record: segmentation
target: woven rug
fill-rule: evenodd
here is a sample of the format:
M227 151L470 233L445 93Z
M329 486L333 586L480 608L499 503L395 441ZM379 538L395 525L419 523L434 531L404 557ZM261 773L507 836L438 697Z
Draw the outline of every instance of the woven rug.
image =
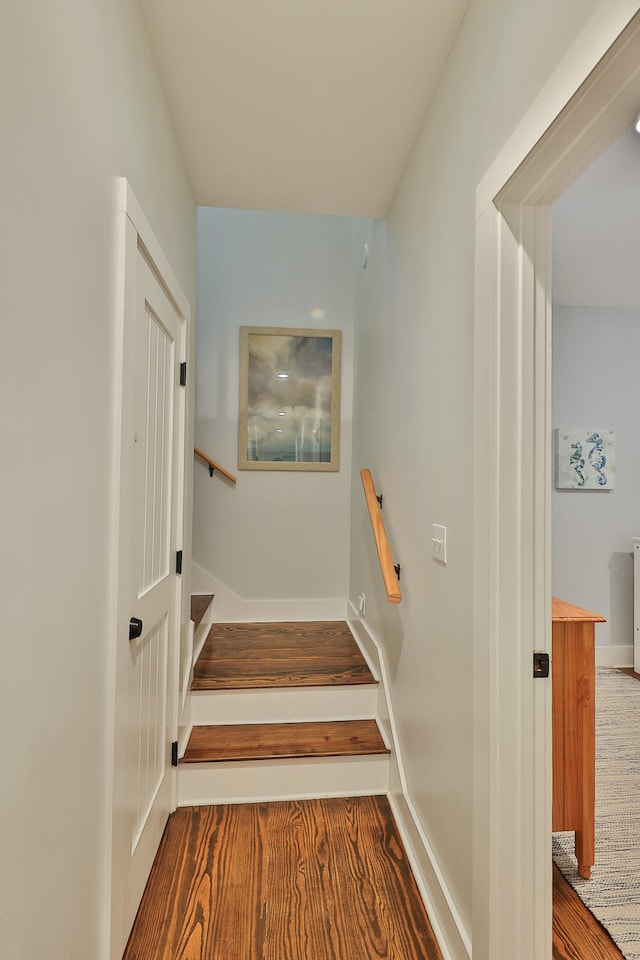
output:
M587 907L606 929L628 960L640 960L640 681L614 669L598 668L596 680L596 790L595 863L590 880L584 880L577 873L577 865L573 851L574 833L556 833L553 838L553 859Z

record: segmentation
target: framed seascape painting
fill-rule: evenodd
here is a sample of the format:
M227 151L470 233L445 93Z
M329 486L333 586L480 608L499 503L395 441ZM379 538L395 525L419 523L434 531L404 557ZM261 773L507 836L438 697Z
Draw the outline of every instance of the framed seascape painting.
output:
M240 327L240 383L238 469L249 470L312 471L339 471L340 386L341 366L341 331L256 327Z

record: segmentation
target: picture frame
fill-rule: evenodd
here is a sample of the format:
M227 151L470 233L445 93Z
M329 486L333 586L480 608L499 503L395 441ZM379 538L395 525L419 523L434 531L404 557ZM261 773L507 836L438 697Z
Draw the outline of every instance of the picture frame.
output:
M340 430L341 330L241 326L240 331L240 381L238 447L238 470L301 471L339 471Z
M557 490L610 491L615 490L615 435L612 429L556 428L555 433L556 463L556 472L555 485Z

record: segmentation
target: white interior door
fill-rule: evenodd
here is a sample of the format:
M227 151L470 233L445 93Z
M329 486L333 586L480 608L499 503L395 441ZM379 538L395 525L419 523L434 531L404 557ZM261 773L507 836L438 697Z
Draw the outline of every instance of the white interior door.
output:
M176 575L176 551L181 533L182 470L184 457L184 404L180 382L180 365L184 348L183 319L130 221L127 222L125 282L122 448L119 536L114 762L114 793L111 892L111 959L120 960L172 805L171 744L175 737L177 684L175 665L180 616L180 577Z

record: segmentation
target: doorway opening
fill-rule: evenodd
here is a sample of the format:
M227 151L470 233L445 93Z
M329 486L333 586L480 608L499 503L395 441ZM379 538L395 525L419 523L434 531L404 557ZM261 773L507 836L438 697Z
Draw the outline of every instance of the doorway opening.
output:
M590 41L575 45L554 83L540 97L477 190L475 343L474 350L474 584L474 618L477 634L474 664L474 690L477 739L474 751L474 955L480 957L517 956L523 960L548 960L551 956L551 682L533 678L533 652L551 653L551 205L634 120L640 105L640 15L625 26L624 14L618 13L622 22L592 23Z

